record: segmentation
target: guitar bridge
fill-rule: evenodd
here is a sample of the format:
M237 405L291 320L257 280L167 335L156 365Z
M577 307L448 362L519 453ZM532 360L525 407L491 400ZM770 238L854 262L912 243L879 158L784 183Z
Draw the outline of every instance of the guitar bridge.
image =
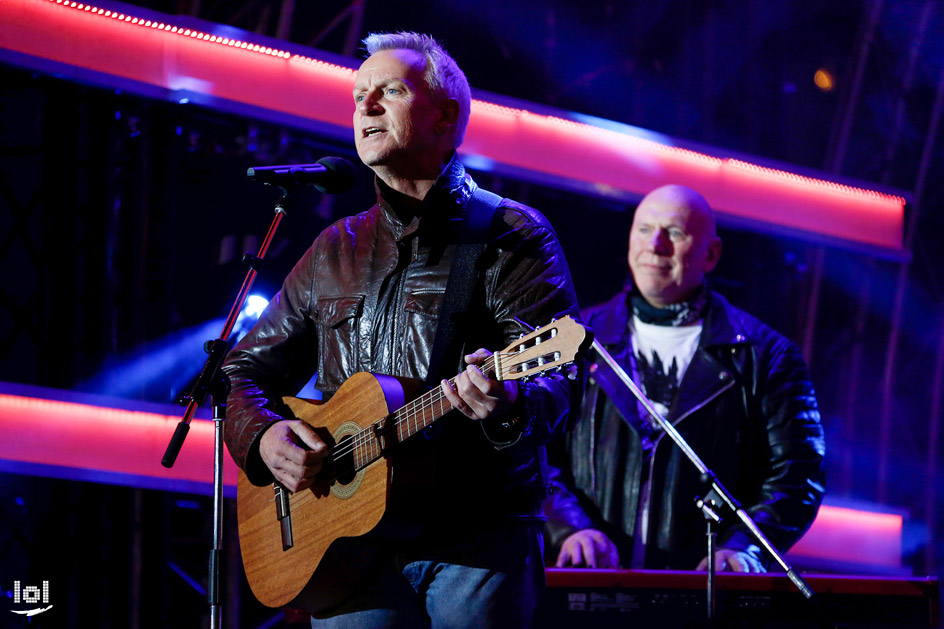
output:
M282 545L283 551L286 551L293 547L293 542L290 507L290 495L286 488L279 483L274 483L274 487L277 519L278 519L280 526Z

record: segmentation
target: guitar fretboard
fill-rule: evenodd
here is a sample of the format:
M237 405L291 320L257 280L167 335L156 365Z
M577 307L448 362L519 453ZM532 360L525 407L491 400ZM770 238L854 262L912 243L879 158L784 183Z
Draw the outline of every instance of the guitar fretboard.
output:
M379 459L389 450L427 427L454 408L438 386L384 418L360 430L349 438L345 438L331 449L327 464L333 481L351 472L358 472ZM519 341L491 355L481 364L480 369L488 378L499 381L525 378L541 374L572 362L587 336L585 328L568 316L521 337ZM455 386L456 377L449 381Z
M353 454L354 472L359 471L382 457L385 451L426 428L454 408L442 392L441 387L436 387L408 403L389 416L362 429L353 435L350 440L341 443L333 449L330 456L333 462ZM481 366L481 370L489 377L494 377L495 355L491 355ZM449 382L455 385L455 377Z

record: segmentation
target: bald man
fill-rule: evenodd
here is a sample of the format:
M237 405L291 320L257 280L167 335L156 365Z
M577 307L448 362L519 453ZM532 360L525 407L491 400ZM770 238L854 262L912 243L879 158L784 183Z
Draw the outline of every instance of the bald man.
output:
M794 544L812 523L824 493L824 441L817 404L806 366L796 345L708 288L705 276L716 267L723 250L711 208L700 194L684 186L670 185L653 190L638 205L630 231L628 261L633 285L606 303L590 309L585 318L599 340L749 512L772 543L782 552ZM559 567L702 570L707 568L706 523L694 500L705 492L695 468L662 431L655 429L644 408L599 366L591 375L575 428L566 438L551 478L554 491L546 501L548 558ZM717 569L741 572L765 572L767 561L744 526L731 517L721 524L715 556Z

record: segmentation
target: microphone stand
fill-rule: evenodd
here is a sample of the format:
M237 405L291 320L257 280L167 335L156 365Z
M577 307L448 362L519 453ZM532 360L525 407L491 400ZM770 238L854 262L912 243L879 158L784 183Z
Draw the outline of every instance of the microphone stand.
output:
M222 606L220 600L220 567L222 551L223 519L223 422L225 418L226 402L229 386L227 379L219 371L229 347L229 339L245 301L279 225L286 212L288 193L286 189L279 186L281 194L275 205L273 220L257 254L246 253L242 261L250 267L218 338L206 342L204 346L208 357L200 374L188 395L181 397L177 402L187 407L184 416L178 424L161 461L163 467L172 468L190 428L190 424L196 410L205 400L207 395L211 395L215 428L214 432L213 529L213 547L210 552L207 595L210 608L210 629L219 629L222 625Z
M714 555L715 551L716 530L716 525L721 522L721 518L714 508L715 504L713 500L705 500L700 497L696 499L696 505L700 508L704 515L707 527L707 570L708 574L706 591L707 595L707 616L709 623L714 619L716 606L714 582L716 571L716 563Z
M756 539L762 548L767 551L784 570L791 581L808 600L815 594L798 573L796 573L779 552L770 542L750 516L720 482L671 423L662 416L646 396L598 341L594 340L592 346L612 371L646 409L656 423L698 469L702 483L711 488L705 499L697 498L698 507L702 509L708 524L709 565L707 589L708 599L708 619L713 621L714 611L714 527L721 520L715 509L719 506L726 506L731 509Z

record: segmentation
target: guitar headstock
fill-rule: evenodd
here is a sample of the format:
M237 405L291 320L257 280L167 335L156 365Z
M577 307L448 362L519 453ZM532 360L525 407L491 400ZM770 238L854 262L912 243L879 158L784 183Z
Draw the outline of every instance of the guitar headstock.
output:
M578 356L584 352L592 341L592 334L582 325L569 316L556 320L524 336L495 355L495 374L497 380L514 380L539 375L552 369L562 367L576 360Z

